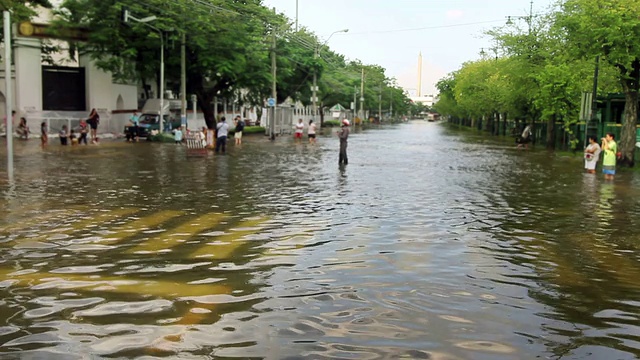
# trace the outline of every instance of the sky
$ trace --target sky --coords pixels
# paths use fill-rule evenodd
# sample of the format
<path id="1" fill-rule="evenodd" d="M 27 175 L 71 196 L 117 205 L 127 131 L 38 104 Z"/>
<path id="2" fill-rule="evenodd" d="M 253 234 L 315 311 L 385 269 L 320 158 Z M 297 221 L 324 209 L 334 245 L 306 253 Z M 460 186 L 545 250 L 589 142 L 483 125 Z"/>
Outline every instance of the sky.
<path id="1" fill-rule="evenodd" d="M 423 61 L 422 94 L 436 94 L 436 82 L 449 73 L 458 69 L 466 61 L 480 58 L 481 48 L 489 49 L 493 44 L 483 32 L 495 27 L 506 26 L 506 16 L 528 16 L 530 7 L 530 0 L 298 0 L 298 24 L 316 33 L 321 39 L 326 40 L 333 32 L 347 28 L 350 32 L 333 34 L 328 44 L 333 50 L 344 55 L 349 59 L 359 59 L 366 64 L 378 64 L 386 69 L 388 77 L 397 78 L 398 84 L 413 95 L 418 91 L 418 53 L 422 53 Z M 263 0 L 263 4 L 296 20 L 296 0 Z M 533 15 L 547 12 L 554 0 L 533 0 Z M 462 24 L 476 24 L 474 25 L 458 26 Z"/>

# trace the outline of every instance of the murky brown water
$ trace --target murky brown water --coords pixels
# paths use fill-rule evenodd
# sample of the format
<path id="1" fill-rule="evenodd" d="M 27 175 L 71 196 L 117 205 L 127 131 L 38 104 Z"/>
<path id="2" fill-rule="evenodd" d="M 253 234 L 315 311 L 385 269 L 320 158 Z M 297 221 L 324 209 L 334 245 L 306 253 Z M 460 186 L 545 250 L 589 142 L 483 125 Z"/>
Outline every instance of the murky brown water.
<path id="1" fill-rule="evenodd" d="M 490 359 L 633 359 L 640 355 L 640 203 L 640 176 L 624 172 L 612 184 L 582 173 L 580 158 L 556 157 L 543 151 L 519 152 L 509 145 L 489 142 L 485 138 L 449 130 L 437 124 L 420 122 L 357 133 L 350 140 L 350 164 L 341 170 L 337 164 L 337 138 L 322 137 L 318 146 L 294 145 L 289 138 L 271 144 L 260 137 L 247 137 L 242 149 L 232 148 L 228 156 L 186 156 L 184 148 L 170 145 L 113 143 L 64 149 L 54 143 L 43 153 L 34 141 L 17 143 L 16 182 L 11 185 L 1 173 L 0 290 L 0 355 L 2 359 L 195 358 Z"/>

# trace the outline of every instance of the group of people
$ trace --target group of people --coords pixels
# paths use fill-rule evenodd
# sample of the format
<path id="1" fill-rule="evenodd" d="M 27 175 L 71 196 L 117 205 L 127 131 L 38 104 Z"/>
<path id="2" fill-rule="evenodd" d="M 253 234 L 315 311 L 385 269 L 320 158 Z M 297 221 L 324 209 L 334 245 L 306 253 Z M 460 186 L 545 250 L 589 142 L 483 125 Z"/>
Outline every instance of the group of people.
<path id="1" fill-rule="evenodd" d="M 615 135 L 611 133 L 607 133 L 601 140 L 599 144 L 596 136 L 588 136 L 589 145 L 584 149 L 584 163 L 585 169 L 588 173 L 595 174 L 597 165 L 599 161 L 601 152 L 604 152 L 602 167 L 604 175 L 606 180 L 613 180 L 615 176 L 618 153 L 617 144 L 615 140 Z M 527 125 L 521 134 L 516 140 L 519 148 L 527 148 L 532 139 L 532 130 L 531 125 Z"/>
<path id="2" fill-rule="evenodd" d="M 92 109 L 89 116 L 86 120 L 81 119 L 77 128 L 73 129 L 69 129 L 67 125 L 63 125 L 61 129 L 58 133 L 61 145 L 65 146 L 69 144 L 74 145 L 82 143 L 88 144 L 87 138 L 90 133 L 92 143 L 98 143 L 97 133 L 97 129 L 100 119 L 96 109 Z M 25 117 L 21 117 L 16 132 L 21 139 L 29 140 L 30 130 Z M 40 127 L 41 133 L 40 131 L 41 146 L 44 147 L 48 144 L 48 132 L 47 121 L 42 121 Z M 12 110 L 12 117 L 15 116 L 16 112 Z"/>
<path id="3" fill-rule="evenodd" d="M 297 124 L 295 125 L 294 140 L 297 142 L 301 142 L 303 137 L 304 129 L 304 124 L 303 119 L 299 119 Z M 314 144 L 316 143 L 316 124 L 311 119 L 309 122 L 307 131 L 309 143 Z"/>
<path id="4" fill-rule="evenodd" d="M 206 144 L 206 136 L 209 131 L 214 131 L 215 143 L 215 152 L 225 154 L 226 152 L 226 146 L 230 128 L 230 126 L 226 121 L 226 117 L 221 117 L 218 122 L 215 130 L 209 130 L 204 126 L 201 131 L 196 131 L 196 136 Z M 234 118 L 234 135 L 235 145 L 242 145 L 242 140 L 245 123 L 239 115 Z M 182 144 L 184 135 L 182 129 L 178 128 L 178 129 L 173 130 L 175 144 Z"/>
<path id="5" fill-rule="evenodd" d="M 343 119 L 341 122 L 341 130 L 336 132 L 340 140 L 339 160 L 339 164 L 344 165 L 348 164 L 347 149 L 348 139 L 350 131 L 350 123 L 348 119 Z M 295 126 L 294 138 L 296 142 L 301 142 L 303 137 L 304 129 L 304 123 L 302 119 L 299 119 L 297 124 Z M 309 143 L 314 144 L 317 142 L 316 135 L 316 124 L 310 119 L 307 132 L 309 141 Z"/>
<path id="6" fill-rule="evenodd" d="M 616 173 L 616 167 L 618 152 L 617 144 L 615 140 L 615 135 L 611 133 L 607 133 L 601 140 L 601 144 L 599 144 L 595 136 L 589 136 L 589 145 L 584 149 L 585 168 L 588 173 L 595 174 L 598 161 L 602 152 L 604 152 L 602 167 L 604 175 L 606 180 L 613 180 Z"/>
<path id="7" fill-rule="evenodd" d="M 100 121 L 100 117 L 95 108 L 92 109 L 88 118 L 86 119 L 81 119 L 78 126 L 74 129 L 70 129 L 64 124 L 59 132 L 60 145 L 65 146 L 70 145 L 76 145 L 84 143 L 86 146 L 88 143 L 88 136 L 91 135 L 91 144 L 97 144 L 99 140 L 97 136 L 97 128 Z M 41 122 L 41 141 L 43 147 L 47 145 L 48 139 L 48 131 L 46 122 Z"/>
<path id="8" fill-rule="evenodd" d="M 226 153 L 226 145 L 229 131 L 230 127 L 226 122 L 226 118 L 222 116 L 216 127 L 216 135 L 215 152 L 217 153 L 222 152 L 222 154 Z M 242 143 L 243 132 L 245 127 L 245 123 L 239 115 L 234 118 L 234 135 L 235 145 L 241 145 Z"/>

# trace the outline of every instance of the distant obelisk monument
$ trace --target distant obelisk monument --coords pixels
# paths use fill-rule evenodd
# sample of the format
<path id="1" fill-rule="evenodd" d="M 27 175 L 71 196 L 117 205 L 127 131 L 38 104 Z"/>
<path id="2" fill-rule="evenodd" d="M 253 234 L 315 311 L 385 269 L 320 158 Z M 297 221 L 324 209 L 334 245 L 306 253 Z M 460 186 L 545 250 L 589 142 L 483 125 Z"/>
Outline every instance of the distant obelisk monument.
<path id="1" fill-rule="evenodd" d="M 421 52 L 419 53 L 418 62 L 418 78 L 417 93 L 417 97 L 421 97 L 422 95 L 422 67 L 423 61 Z"/>

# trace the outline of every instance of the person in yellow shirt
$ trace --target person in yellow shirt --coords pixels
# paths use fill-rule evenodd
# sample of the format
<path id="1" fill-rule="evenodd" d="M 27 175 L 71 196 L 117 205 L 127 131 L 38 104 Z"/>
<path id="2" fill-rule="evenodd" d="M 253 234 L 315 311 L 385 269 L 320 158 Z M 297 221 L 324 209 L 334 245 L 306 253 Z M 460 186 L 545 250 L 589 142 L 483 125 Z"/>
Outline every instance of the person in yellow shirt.
<path id="1" fill-rule="evenodd" d="M 602 137 L 602 144 L 601 148 L 604 153 L 603 162 L 603 172 L 606 180 L 613 180 L 616 172 L 617 151 L 617 144 L 615 141 L 615 136 L 611 133 L 607 133 L 603 139 Z"/>

